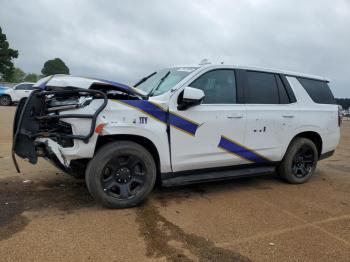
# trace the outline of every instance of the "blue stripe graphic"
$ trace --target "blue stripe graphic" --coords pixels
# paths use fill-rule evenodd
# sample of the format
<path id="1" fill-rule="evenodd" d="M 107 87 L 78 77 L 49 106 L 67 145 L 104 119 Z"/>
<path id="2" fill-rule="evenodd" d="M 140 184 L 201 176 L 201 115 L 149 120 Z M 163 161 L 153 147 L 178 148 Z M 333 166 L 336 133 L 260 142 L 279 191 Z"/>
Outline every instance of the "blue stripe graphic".
<path id="1" fill-rule="evenodd" d="M 37 88 L 44 89 L 46 88 L 46 84 L 51 80 L 54 75 L 53 75 L 50 77 L 45 81 L 38 86 L 39 87 Z"/>
<path id="2" fill-rule="evenodd" d="M 170 113 L 169 117 L 169 121 L 171 125 L 177 128 L 185 131 L 193 135 L 195 135 L 195 133 L 199 125 L 190 121 L 187 120 L 173 113 Z"/>
<path id="3" fill-rule="evenodd" d="M 222 135 L 218 146 L 219 147 L 240 157 L 253 162 L 258 163 L 264 163 L 270 161 L 252 150 L 247 148 L 246 148 L 238 143 L 231 140 L 223 136 Z"/>
<path id="4" fill-rule="evenodd" d="M 137 109 L 138 109 L 147 114 L 166 124 L 167 124 L 167 120 L 168 112 L 160 107 L 146 100 L 117 100 L 124 104 L 126 104 Z M 194 135 L 199 125 L 182 117 L 170 112 L 169 117 L 169 124 L 176 128 L 189 134 Z"/>
<path id="5" fill-rule="evenodd" d="M 145 100 L 117 100 L 124 104 L 126 104 L 132 107 L 139 109 L 145 113 L 153 117 L 166 124 L 167 122 L 167 112 L 159 107 Z"/>
<path id="6" fill-rule="evenodd" d="M 119 102 L 134 108 L 156 119 L 165 124 L 167 124 L 167 117 L 169 114 L 169 124 L 174 127 L 186 133 L 194 136 L 199 126 L 199 124 L 184 118 L 174 113 L 170 112 L 170 114 L 159 106 L 150 102 L 146 100 L 116 100 Z M 268 159 L 260 155 L 252 150 L 245 147 L 234 141 L 229 139 L 222 135 L 218 147 L 247 160 L 252 162 L 259 163 L 264 163 L 269 161 Z"/>

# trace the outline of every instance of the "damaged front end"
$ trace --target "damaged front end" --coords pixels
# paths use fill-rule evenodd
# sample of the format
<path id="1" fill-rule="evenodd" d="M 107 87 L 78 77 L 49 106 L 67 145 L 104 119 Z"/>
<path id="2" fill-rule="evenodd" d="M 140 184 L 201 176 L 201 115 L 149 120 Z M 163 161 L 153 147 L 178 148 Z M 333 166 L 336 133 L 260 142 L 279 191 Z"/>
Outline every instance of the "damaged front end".
<path id="1" fill-rule="evenodd" d="M 80 144 L 80 147 L 86 147 L 90 139 L 94 136 L 96 124 L 98 116 L 108 103 L 108 98 L 122 98 L 127 97 L 137 99 L 137 96 L 130 91 L 127 86 L 112 82 L 85 78 L 76 78 L 68 76 L 52 76 L 47 80 L 36 83 L 37 90 L 33 91 L 29 97 L 20 101 L 17 108 L 14 120 L 13 129 L 13 139 L 12 156 L 17 172 L 21 172 L 20 171 L 15 155 L 16 155 L 28 161 L 32 164 L 36 164 L 39 157 L 45 157 L 62 170 L 69 172 L 70 167 L 69 162 L 62 151 L 74 148 L 75 144 Z M 76 123 L 78 127 L 73 130 L 71 123 Z"/>

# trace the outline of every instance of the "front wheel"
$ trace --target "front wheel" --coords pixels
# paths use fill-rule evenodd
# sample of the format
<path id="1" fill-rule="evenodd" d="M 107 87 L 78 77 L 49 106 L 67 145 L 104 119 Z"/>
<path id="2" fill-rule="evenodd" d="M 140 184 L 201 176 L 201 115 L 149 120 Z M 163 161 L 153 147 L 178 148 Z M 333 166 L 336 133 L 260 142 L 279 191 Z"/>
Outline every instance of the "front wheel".
<path id="1" fill-rule="evenodd" d="M 10 96 L 6 95 L 4 95 L 0 97 L 0 105 L 3 106 L 8 106 L 12 104 L 12 100 Z"/>
<path id="2" fill-rule="evenodd" d="M 282 162 L 278 168 L 278 172 L 281 177 L 290 183 L 295 184 L 300 184 L 305 182 L 309 180 L 312 176 L 315 170 L 317 164 L 318 156 L 318 152 L 316 147 L 314 143 L 310 139 L 302 138 L 295 138 L 292 142 L 288 149 L 284 158 Z"/>
<path id="3" fill-rule="evenodd" d="M 152 190 L 155 184 L 157 171 L 153 157 L 145 148 L 138 144 L 130 141 L 120 141 L 110 143 L 102 147 L 95 156 L 88 164 L 85 177 L 88 189 L 92 196 L 96 200 L 104 206 L 110 208 L 125 208 L 135 206 L 144 201 Z"/>

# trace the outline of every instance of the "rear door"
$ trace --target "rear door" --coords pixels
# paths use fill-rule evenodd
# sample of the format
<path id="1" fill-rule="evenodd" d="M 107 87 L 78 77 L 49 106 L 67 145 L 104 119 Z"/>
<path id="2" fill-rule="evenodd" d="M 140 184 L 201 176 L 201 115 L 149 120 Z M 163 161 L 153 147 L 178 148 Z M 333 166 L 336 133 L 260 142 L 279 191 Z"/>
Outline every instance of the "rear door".
<path id="1" fill-rule="evenodd" d="M 265 72 L 253 71 L 246 70 L 245 73 L 244 99 L 247 112 L 247 125 L 245 141 L 245 146 L 249 148 L 256 154 L 261 157 L 258 162 L 263 162 L 278 161 L 282 159 L 285 149 L 289 143 L 292 135 L 297 123 L 298 115 L 298 108 L 295 102 L 295 98 L 288 90 L 286 86 L 287 82 L 282 75 Z"/>
<path id="2" fill-rule="evenodd" d="M 237 90 L 236 75 L 234 69 L 216 69 L 206 71 L 191 81 L 187 85 L 204 91 L 205 95 L 204 101 L 201 105 L 195 106 L 183 111 L 177 110 L 177 100 L 181 92 L 172 96 L 170 107 L 170 132 L 172 164 L 173 171 L 178 171 L 199 169 L 242 164 L 248 162 L 233 152 L 244 140 L 246 116 L 244 105 L 237 103 Z"/>

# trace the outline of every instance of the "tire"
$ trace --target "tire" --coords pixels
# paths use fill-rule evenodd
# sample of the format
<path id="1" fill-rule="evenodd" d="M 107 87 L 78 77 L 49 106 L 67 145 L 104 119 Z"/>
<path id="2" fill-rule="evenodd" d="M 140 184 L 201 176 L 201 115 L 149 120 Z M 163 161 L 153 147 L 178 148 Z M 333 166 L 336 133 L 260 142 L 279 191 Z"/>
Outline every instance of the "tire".
<path id="1" fill-rule="evenodd" d="M 0 97 L 0 105 L 3 106 L 10 106 L 12 104 L 12 100 L 10 96 L 6 95 L 4 95 Z"/>
<path id="2" fill-rule="evenodd" d="M 310 179 L 315 171 L 318 159 L 318 151 L 314 143 L 310 139 L 304 138 L 297 138 L 292 141 L 289 147 L 281 164 L 279 165 L 277 170 L 280 177 L 292 184 L 300 184 L 304 183 Z"/>
<path id="3" fill-rule="evenodd" d="M 136 143 L 129 141 L 116 141 L 103 146 L 89 163 L 86 170 L 85 178 L 88 189 L 93 198 L 102 205 L 108 208 L 126 208 L 136 206 L 145 200 L 152 190 L 155 184 L 157 173 L 155 162 L 151 154 L 142 146 Z"/>

